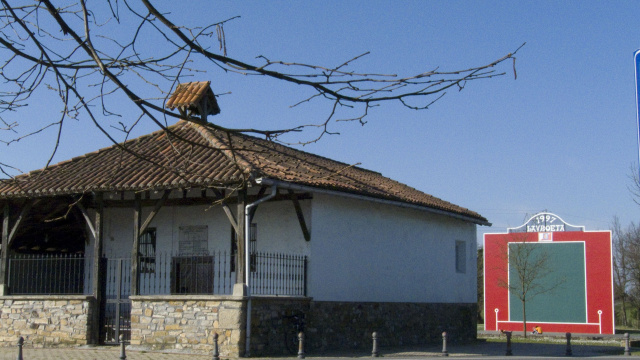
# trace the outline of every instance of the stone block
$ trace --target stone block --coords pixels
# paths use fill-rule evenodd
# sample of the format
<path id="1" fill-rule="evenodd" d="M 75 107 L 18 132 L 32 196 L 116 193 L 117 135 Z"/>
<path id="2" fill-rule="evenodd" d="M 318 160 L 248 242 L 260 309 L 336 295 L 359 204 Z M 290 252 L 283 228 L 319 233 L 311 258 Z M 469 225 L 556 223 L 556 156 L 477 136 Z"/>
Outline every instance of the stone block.
<path id="1" fill-rule="evenodd" d="M 240 328 L 242 315 L 240 310 L 226 310 L 220 313 L 218 322 L 220 328 L 227 329 L 235 329 Z"/>

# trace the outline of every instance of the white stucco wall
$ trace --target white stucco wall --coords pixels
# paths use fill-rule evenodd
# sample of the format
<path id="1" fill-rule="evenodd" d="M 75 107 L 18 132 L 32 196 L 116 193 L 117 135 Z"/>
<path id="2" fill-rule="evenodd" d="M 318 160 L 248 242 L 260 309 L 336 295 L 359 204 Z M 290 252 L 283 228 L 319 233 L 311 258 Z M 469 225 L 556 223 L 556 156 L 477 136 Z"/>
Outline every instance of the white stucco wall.
<path id="1" fill-rule="evenodd" d="M 267 202 L 259 206 L 253 221 L 258 227 L 257 251 L 309 256 L 308 279 L 308 295 L 319 301 L 421 302 L 476 303 L 476 230 L 474 224 L 437 214 L 367 201 L 316 193 L 312 199 L 300 202 L 308 228 L 311 232 L 311 241 L 305 242 L 292 201 Z M 157 253 L 168 252 L 174 254 L 178 253 L 179 226 L 206 225 L 208 232 L 208 248 L 209 252 L 230 251 L 231 226 L 221 206 L 164 206 L 149 226 L 157 228 Z M 133 233 L 133 208 L 106 208 L 105 212 L 103 253 L 108 257 L 130 257 Z M 466 273 L 456 272 L 456 241 L 464 241 L 466 249 Z M 143 222 L 153 208 L 144 207 L 142 216 Z"/>
<path id="2" fill-rule="evenodd" d="M 308 281 L 309 296 L 319 301 L 423 302 L 466 303 L 476 303 L 476 230 L 474 224 L 427 212 L 365 201 L 327 195 L 314 194 L 312 213 L 314 223 L 312 234 Z M 455 241 L 466 241 L 466 273 L 456 273 Z"/>
<path id="3" fill-rule="evenodd" d="M 216 251 L 230 251 L 231 237 L 231 225 L 221 206 L 204 206 L 163 206 L 149 226 L 157 230 L 157 252 L 168 252 L 174 254 L 178 253 L 179 231 L 180 226 L 206 225 L 208 232 L 208 248 L 210 252 Z M 262 252 L 274 252 L 301 255 L 309 255 L 310 249 L 309 243 L 305 241 L 297 219 L 294 207 L 291 201 L 280 201 L 260 204 L 253 220 L 257 227 L 258 234 L 257 241 L 257 251 Z M 133 238 L 133 209 L 127 208 L 105 208 L 105 214 L 103 254 L 108 257 L 130 257 Z M 307 225 L 310 229 L 312 222 L 311 211 L 311 200 L 302 200 L 300 203 L 304 213 Z M 153 208 L 145 206 L 142 210 L 142 216 L 143 222 Z M 235 204 L 232 209 L 235 213 Z"/>

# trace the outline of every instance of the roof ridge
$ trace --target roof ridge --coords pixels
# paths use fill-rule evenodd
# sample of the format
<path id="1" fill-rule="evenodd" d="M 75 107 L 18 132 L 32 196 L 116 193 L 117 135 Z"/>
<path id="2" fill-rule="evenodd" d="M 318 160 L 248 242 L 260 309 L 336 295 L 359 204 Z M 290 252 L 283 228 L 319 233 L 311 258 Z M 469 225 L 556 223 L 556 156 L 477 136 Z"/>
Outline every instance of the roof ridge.
<path id="1" fill-rule="evenodd" d="M 231 143 L 220 137 L 204 124 L 198 124 L 190 121 L 182 120 L 190 127 L 194 129 L 201 136 L 214 147 L 218 149 L 224 155 L 233 163 L 238 165 L 239 170 L 246 175 L 250 174 L 258 172 L 258 171 L 245 157 L 241 155 L 240 151 L 233 151 L 236 150 L 243 150 L 241 149 L 234 149 Z M 225 132 L 230 137 L 234 135 L 229 132 Z"/>

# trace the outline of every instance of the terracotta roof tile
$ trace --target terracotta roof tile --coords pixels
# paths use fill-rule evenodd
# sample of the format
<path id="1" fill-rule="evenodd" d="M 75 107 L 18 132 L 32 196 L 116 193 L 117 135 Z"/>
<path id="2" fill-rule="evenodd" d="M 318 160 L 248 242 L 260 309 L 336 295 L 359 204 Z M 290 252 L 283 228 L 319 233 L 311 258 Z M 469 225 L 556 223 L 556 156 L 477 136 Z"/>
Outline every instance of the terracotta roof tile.
<path id="1" fill-rule="evenodd" d="M 210 105 L 208 106 L 209 111 L 208 115 L 214 115 L 220 113 L 220 110 L 215 99 L 215 96 L 210 88 L 210 81 L 203 81 L 201 82 L 192 82 L 179 84 L 174 92 L 166 103 L 166 107 L 170 109 L 181 108 L 181 107 L 193 109 L 197 108 L 199 103 L 202 98 L 207 97 Z"/>
<path id="2" fill-rule="evenodd" d="M 360 168 L 254 137 L 238 134 L 229 134 L 206 125 L 181 121 L 169 128 L 170 134 L 160 131 L 94 152 L 7 180 L 0 181 L 0 198 L 34 197 L 73 194 L 95 191 L 144 190 L 155 190 L 196 186 L 223 186 L 237 184 L 249 175 L 255 178 L 262 177 L 313 187 L 385 199 L 439 210 L 473 219 L 479 223 L 487 223 L 486 219 L 477 213 L 450 203 L 383 176 L 379 173 Z"/>

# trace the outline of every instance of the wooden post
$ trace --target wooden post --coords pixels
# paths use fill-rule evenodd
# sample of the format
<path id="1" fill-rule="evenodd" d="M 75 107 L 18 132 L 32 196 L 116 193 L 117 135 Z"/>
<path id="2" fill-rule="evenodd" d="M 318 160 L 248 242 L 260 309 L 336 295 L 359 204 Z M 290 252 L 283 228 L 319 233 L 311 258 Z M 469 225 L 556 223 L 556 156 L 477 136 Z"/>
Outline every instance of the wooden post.
<path id="1" fill-rule="evenodd" d="M 104 274 L 101 268 L 101 262 L 103 243 L 103 223 L 104 219 L 103 212 L 104 208 L 103 193 L 97 193 L 95 197 L 96 207 L 94 230 L 93 269 L 92 287 L 95 300 L 95 305 L 93 321 L 93 335 L 91 342 L 96 345 L 99 343 L 100 325 L 100 308 L 103 294 L 102 293 L 102 286 L 104 278 Z"/>
<path id="2" fill-rule="evenodd" d="M 238 190 L 237 215 L 237 229 L 236 233 L 237 245 L 236 274 L 236 284 L 245 284 L 245 241 L 244 237 L 245 229 L 244 229 L 246 205 L 246 189 L 242 189 Z"/>
<path id="3" fill-rule="evenodd" d="M 138 274 L 139 250 L 139 246 L 141 219 L 141 196 L 138 192 L 135 195 L 134 207 L 133 232 L 133 239 L 131 261 L 131 296 L 139 295 L 139 278 Z"/>
<path id="4" fill-rule="evenodd" d="M 5 201 L 4 206 L 3 217 L 2 240 L 1 258 L 0 265 L 0 296 L 7 295 L 7 287 L 8 261 L 9 239 L 9 220 L 10 212 L 9 203 Z"/>

